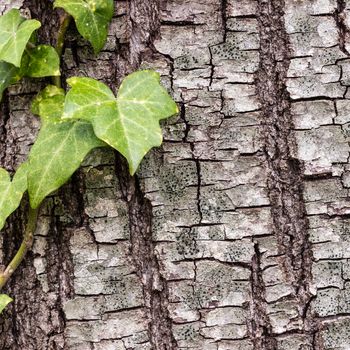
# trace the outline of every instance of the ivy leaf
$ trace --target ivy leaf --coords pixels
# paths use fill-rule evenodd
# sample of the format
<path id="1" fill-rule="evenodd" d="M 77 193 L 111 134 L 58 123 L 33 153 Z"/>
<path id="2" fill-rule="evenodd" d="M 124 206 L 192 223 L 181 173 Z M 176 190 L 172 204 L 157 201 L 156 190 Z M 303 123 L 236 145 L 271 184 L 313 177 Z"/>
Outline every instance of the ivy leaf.
<path id="1" fill-rule="evenodd" d="M 54 7 L 61 7 L 74 18 L 78 31 L 86 40 L 90 41 L 96 54 L 102 49 L 106 41 L 108 30 L 108 25 L 113 16 L 114 8 L 114 0 L 56 0 L 54 3 Z"/>
<path id="2" fill-rule="evenodd" d="M 85 157 L 93 148 L 105 146 L 105 144 L 95 136 L 91 124 L 80 121 L 61 121 L 61 117 L 63 110 L 65 94 L 63 89 L 57 87 L 52 85 L 47 85 L 35 98 L 32 104 L 31 109 L 33 113 L 39 115 L 43 121 L 43 125 L 39 133 L 38 137 L 29 154 L 28 185 L 28 191 L 32 208 L 38 207 L 42 201 L 47 195 L 56 190 L 64 184 L 78 168 Z"/>
<path id="3" fill-rule="evenodd" d="M 17 67 L 20 67 L 22 56 L 26 46 L 33 32 L 41 26 L 40 22 L 36 20 L 27 20 L 19 15 L 21 14 L 18 9 L 12 9 L 4 15 L 0 17 L 0 60 L 2 60 L 12 64 Z"/>
<path id="4" fill-rule="evenodd" d="M 59 68 L 60 64 L 60 60 L 56 50 L 52 46 L 46 45 L 40 45 L 33 48 L 27 49 L 24 54 L 22 59 L 21 66 L 21 71 L 24 76 L 39 78 L 39 77 L 54 76 L 60 76 L 60 70 Z"/>
<path id="5" fill-rule="evenodd" d="M 117 150 L 126 158 L 129 164 L 129 169 L 131 174 L 135 173 L 142 159 L 151 148 L 160 145 L 162 141 L 162 134 L 159 124 L 160 120 L 170 117 L 178 112 L 177 106 L 166 91 L 160 84 L 160 78 L 158 73 L 146 70 L 133 73 L 124 79 L 121 85 L 116 100 L 107 86 L 90 78 L 80 78 L 74 77 L 67 80 L 68 84 L 72 87 L 66 96 L 63 118 L 83 119 L 91 121 L 96 135 L 98 137 Z"/>
<path id="6" fill-rule="evenodd" d="M 64 90 L 53 85 L 49 85 L 39 92 L 32 102 L 31 109 L 32 113 L 40 116 L 43 120 L 60 122 L 63 111 L 65 96 Z"/>
<path id="7" fill-rule="evenodd" d="M 104 115 L 113 114 L 117 114 L 117 108 L 116 99 L 112 91 L 104 84 L 91 78 L 80 77 L 74 77 L 67 79 L 67 83 L 73 88 L 68 93 L 65 101 L 63 119 L 67 118 L 68 119 L 74 118 L 75 119 L 83 119 L 91 121 L 98 118 L 103 118 Z"/>
<path id="8" fill-rule="evenodd" d="M 0 294 L 0 313 L 2 313 L 4 309 L 5 309 L 7 305 L 13 301 L 14 300 L 7 295 L 5 294 Z"/>
<path id="9" fill-rule="evenodd" d="M 22 197 L 24 193 L 27 189 L 27 178 L 28 164 L 24 162 L 17 170 L 11 182 L 10 174 L 4 169 L 0 167 L 0 230 L 4 227 L 6 220 L 11 213 L 18 207 L 21 201 Z"/>
<path id="10" fill-rule="evenodd" d="M 38 207 L 42 201 L 47 195 L 61 187 L 79 167 L 85 157 L 93 148 L 105 146 L 103 142 L 96 138 L 90 123 L 80 121 L 66 122 L 44 122 L 38 137 L 29 154 L 28 185 L 28 189 L 31 207 L 34 209 Z"/>
<path id="11" fill-rule="evenodd" d="M 0 61 L 0 101 L 1 101 L 4 90 L 9 86 L 15 83 L 21 78 L 19 73 L 20 69 L 11 64 L 3 61 Z"/>
<path id="12" fill-rule="evenodd" d="M 57 52 L 53 47 L 46 45 L 41 45 L 34 48 L 26 50 L 22 57 L 21 67 L 19 68 L 10 63 L 4 61 L 0 61 L 0 101 L 1 101 L 3 92 L 6 88 L 20 80 L 23 76 L 34 77 L 43 77 L 60 75 L 60 68 L 59 70 L 60 61 Z"/>

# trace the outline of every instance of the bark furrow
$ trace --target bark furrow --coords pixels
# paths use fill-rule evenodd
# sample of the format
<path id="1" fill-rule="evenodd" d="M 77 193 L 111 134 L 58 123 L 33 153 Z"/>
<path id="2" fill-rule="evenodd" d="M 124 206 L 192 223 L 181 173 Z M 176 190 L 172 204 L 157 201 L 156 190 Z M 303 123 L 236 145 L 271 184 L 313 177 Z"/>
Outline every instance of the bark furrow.
<path id="1" fill-rule="evenodd" d="M 311 270 L 312 262 L 312 254 L 311 247 L 308 237 L 308 226 L 303 195 L 303 178 L 302 163 L 292 155 L 291 148 L 296 146 L 292 136 L 293 124 L 291 112 L 291 100 L 286 85 L 286 81 L 291 55 L 289 39 L 284 26 L 284 2 L 260 0 L 258 4 L 258 16 L 260 43 L 260 66 L 257 75 L 257 91 L 261 105 L 265 143 L 264 149 L 268 166 L 268 189 L 274 226 L 274 233 L 277 237 L 280 259 L 287 282 L 291 284 L 294 290 L 293 297 L 297 299 L 299 307 L 299 317 L 304 331 L 309 332 L 311 324 L 305 317 L 307 316 L 307 307 L 312 296 L 310 289 L 312 278 Z M 265 347 L 259 347 L 256 349 L 268 349 Z"/>
<path id="2" fill-rule="evenodd" d="M 153 350 L 173 350 L 177 349 L 177 345 L 172 333 L 172 322 L 169 316 L 168 307 L 168 292 L 166 282 L 161 275 L 158 261 L 155 252 L 152 234 L 152 207 L 150 203 L 144 196 L 140 188 L 137 177 L 129 177 L 128 170 L 125 166 L 124 160 L 119 160 L 116 167 L 121 171 L 116 174 L 119 178 L 122 192 L 128 207 L 131 248 L 131 256 L 136 268 L 137 273 L 143 286 L 143 292 L 144 302 L 147 312 L 149 331 L 149 338 Z"/>
<path id="3" fill-rule="evenodd" d="M 177 350 L 177 345 L 172 332 L 172 322 L 169 316 L 168 307 L 168 293 L 166 281 L 161 275 L 153 241 L 152 226 L 153 207 L 141 190 L 137 176 L 131 177 L 124 161 L 117 157 L 117 175 L 120 181 L 120 186 L 128 207 L 131 249 L 131 255 L 143 288 L 144 303 L 147 310 L 149 333 L 149 340 L 154 350 Z M 137 0 L 129 2 L 129 12 L 128 16 L 131 32 L 126 66 L 129 72 L 139 69 L 142 60 L 154 54 L 153 42 L 159 34 L 160 21 L 159 14 L 159 0 L 153 0 L 147 1 Z M 119 71 L 119 80 L 121 76 Z"/>

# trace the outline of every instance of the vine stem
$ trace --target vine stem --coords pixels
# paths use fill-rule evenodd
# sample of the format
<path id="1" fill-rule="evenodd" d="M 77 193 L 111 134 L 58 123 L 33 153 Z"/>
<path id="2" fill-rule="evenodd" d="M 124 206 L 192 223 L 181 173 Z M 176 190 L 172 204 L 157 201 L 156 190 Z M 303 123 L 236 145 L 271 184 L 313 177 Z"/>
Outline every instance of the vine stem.
<path id="1" fill-rule="evenodd" d="M 69 26 L 71 20 L 71 16 L 69 14 L 65 13 L 64 13 L 60 19 L 61 23 L 58 32 L 57 39 L 56 48 L 55 48 L 60 59 L 62 55 L 63 51 L 65 36 L 67 30 Z M 55 85 L 56 86 L 60 88 L 62 85 L 60 76 L 53 76 L 53 81 Z"/>
<path id="2" fill-rule="evenodd" d="M 18 251 L 4 271 L 0 275 L 0 289 L 2 289 L 12 275 L 23 260 L 27 253 L 31 248 L 33 244 L 33 238 L 35 230 L 36 230 L 39 207 L 33 210 L 29 205 L 28 216 L 28 220 L 25 231 L 24 235 L 23 240 Z"/>

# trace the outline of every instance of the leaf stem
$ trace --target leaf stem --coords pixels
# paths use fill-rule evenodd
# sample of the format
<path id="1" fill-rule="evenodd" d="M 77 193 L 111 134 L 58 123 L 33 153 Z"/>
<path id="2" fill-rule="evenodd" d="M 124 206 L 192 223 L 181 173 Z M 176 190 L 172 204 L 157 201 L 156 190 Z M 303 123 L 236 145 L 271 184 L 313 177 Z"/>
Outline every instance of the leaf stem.
<path id="1" fill-rule="evenodd" d="M 59 28 L 57 37 L 56 50 L 60 59 L 61 59 L 63 51 L 65 36 L 67 30 L 69 26 L 71 20 L 71 16 L 69 14 L 65 13 L 60 19 L 61 23 Z M 54 76 L 53 79 L 54 84 L 59 88 L 61 87 L 61 80 L 60 76 Z"/>
<path id="2" fill-rule="evenodd" d="M 29 41 L 26 45 L 26 50 L 35 48 L 36 46 L 36 45 L 30 42 Z"/>
<path id="3" fill-rule="evenodd" d="M 23 240 L 18 251 L 4 271 L 0 275 L 0 289 L 2 289 L 12 275 L 23 260 L 27 253 L 31 248 L 33 244 L 33 238 L 37 223 L 39 208 L 33 210 L 29 205 L 28 216 L 28 220 L 25 231 L 24 235 Z"/>

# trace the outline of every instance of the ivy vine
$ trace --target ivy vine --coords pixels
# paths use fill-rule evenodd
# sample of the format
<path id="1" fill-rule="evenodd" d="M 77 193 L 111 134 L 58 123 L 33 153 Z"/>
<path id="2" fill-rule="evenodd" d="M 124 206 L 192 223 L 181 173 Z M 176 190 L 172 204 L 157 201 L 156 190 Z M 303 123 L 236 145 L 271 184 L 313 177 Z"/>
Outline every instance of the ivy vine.
<path id="1" fill-rule="evenodd" d="M 32 102 L 31 112 L 41 118 L 41 126 L 39 134 L 30 151 L 27 161 L 20 165 L 12 177 L 5 169 L 0 168 L 0 230 L 4 227 L 7 218 L 19 207 L 24 193 L 29 192 L 28 220 L 21 246 L 7 267 L 0 274 L 0 290 L 4 286 L 31 248 L 40 206 L 46 197 L 69 180 L 72 175 L 80 166 L 86 156 L 92 149 L 100 147 L 113 147 L 125 157 L 129 165 L 130 175 L 134 174 L 143 158 L 151 148 L 161 145 L 162 137 L 159 121 L 178 113 L 177 106 L 165 89 L 161 86 L 159 73 L 149 70 L 137 71 L 126 77 L 119 88 L 117 96 L 103 83 L 89 77 L 72 77 L 66 80 L 70 88 L 68 92 L 61 88 L 60 69 L 60 62 L 63 50 L 65 34 L 72 17 L 81 36 L 90 42 L 96 55 L 103 48 L 107 39 L 108 27 L 114 12 L 114 0 L 56 0 L 53 7 L 65 10 L 58 33 L 56 47 L 37 43 L 36 30 L 42 25 L 39 21 L 22 17 L 19 10 L 12 9 L 0 17 L 0 101 L 4 90 L 24 77 L 38 78 L 52 77 L 53 85 L 49 85 L 39 92 Z M 0 294 L 0 313 L 13 300 L 5 294 Z"/>

